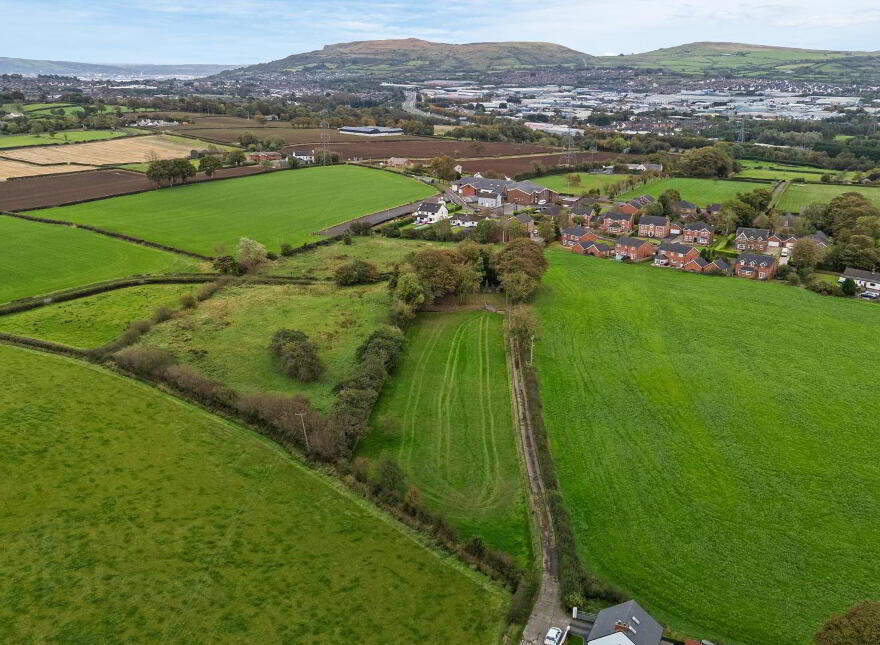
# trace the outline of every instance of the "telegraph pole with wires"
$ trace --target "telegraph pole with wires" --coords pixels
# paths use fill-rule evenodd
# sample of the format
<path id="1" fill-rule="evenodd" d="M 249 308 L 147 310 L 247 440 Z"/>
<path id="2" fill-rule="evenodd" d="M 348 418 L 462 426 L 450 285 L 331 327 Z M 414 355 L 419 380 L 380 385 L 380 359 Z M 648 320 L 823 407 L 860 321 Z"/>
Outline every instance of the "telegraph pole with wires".
<path id="1" fill-rule="evenodd" d="M 310 446 L 308 436 L 306 430 L 304 419 L 306 413 L 294 413 L 299 417 L 301 421 L 303 434 L 304 436 L 304 440 L 307 452 L 310 452 Z"/>
<path id="2" fill-rule="evenodd" d="M 329 122 L 323 119 L 320 124 L 321 131 L 320 135 L 321 145 L 321 165 L 329 165 Z"/>

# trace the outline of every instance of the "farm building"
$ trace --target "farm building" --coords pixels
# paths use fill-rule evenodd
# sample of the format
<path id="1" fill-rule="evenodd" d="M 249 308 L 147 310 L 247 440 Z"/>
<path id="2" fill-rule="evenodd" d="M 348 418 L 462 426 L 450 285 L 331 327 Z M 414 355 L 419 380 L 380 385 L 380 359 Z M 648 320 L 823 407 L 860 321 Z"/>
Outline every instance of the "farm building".
<path id="1" fill-rule="evenodd" d="M 403 135 L 403 129 L 399 128 L 372 126 L 346 126 L 338 129 L 339 133 L 362 136 L 396 136 Z"/>
<path id="2" fill-rule="evenodd" d="M 652 617 L 633 599 L 628 602 L 604 609 L 599 612 L 587 639 L 588 645 L 659 645 L 662 639 L 664 628 Z"/>

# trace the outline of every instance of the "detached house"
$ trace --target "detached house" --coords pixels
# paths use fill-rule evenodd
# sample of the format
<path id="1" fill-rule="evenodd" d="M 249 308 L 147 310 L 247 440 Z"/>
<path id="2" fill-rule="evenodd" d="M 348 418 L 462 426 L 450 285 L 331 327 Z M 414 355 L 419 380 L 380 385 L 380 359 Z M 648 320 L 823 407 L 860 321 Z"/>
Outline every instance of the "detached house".
<path id="1" fill-rule="evenodd" d="M 574 226 L 563 230 L 561 237 L 563 246 L 570 247 L 578 243 L 595 241 L 599 237 L 594 230 L 590 228 L 581 226 Z"/>
<path id="2" fill-rule="evenodd" d="M 609 233 L 620 234 L 626 234 L 631 232 L 633 228 L 633 216 L 615 211 L 610 211 L 600 215 L 601 220 L 600 229 Z"/>
<path id="3" fill-rule="evenodd" d="M 668 218 L 663 216 L 641 216 L 639 223 L 639 236 L 643 237 L 664 238 L 670 234 L 670 222 Z"/>
<path id="4" fill-rule="evenodd" d="M 741 227 L 737 229 L 735 239 L 735 245 L 738 250 L 765 251 L 768 249 L 770 233 L 768 229 L 762 229 Z"/>
<path id="5" fill-rule="evenodd" d="M 614 254 L 615 249 L 610 245 L 594 241 L 588 242 L 580 242 L 572 247 L 573 252 L 583 255 L 589 255 L 606 258 Z"/>
<path id="6" fill-rule="evenodd" d="M 422 224 L 432 224 L 449 217 L 449 212 L 444 202 L 421 202 L 414 213 L 417 223 Z"/>
<path id="7" fill-rule="evenodd" d="M 655 251 L 655 247 L 652 243 L 632 237 L 619 237 L 615 246 L 615 255 L 617 259 L 627 259 L 636 262 L 652 257 Z"/>
<path id="8" fill-rule="evenodd" d="M 462 214 L 451 217 L 451 225 L 466 228 L 473 228 L 477 226 L 482 219 L 469 214 Z"/>
<path id="9" fill-rule="evenodd" d="M 714 240 L 714 227 L 704 222 L 693 222 L 685 225 L 682 232 L 683 236 L 685 242 L 705 246 L 711 245 Z"/>
<path id="10" fill-rule="evenodd" d="M 847 278 L 852 279 L 858 287 L 875 293 L 880 292 L 880 273 L 867 271 L 853 268 L 847 267 L 844 273 L 839 279 L 840 283 L 844 282 Z"/>
<path id="11" fill-rule="evenodd" d="M 768 280 L 775 276 L 778 265 L 776 257 L 760 254 L 755 254 L 747 253 L 741 255 L 735 260 L 734 264 L 735 276 L 749 279 Z"/>
<path id="12" fill-rule="evenodd" d="M 688 262 L 700 257 L 699 251 L 695 247 L 683 244 L 670 242 L 663 242 L 657 249 L 657 254 L 654 260 L 654 264 L 658 266 L 668 266 L 676 268 L 681 268 Z"/>
<path id="13" fill-rule="evenodd" d="M 481 208 L 496 208 L 501 206 L 503 202 L 503 197 L 502 193 L 489 189 L 482 189 L 476 193 L 477 203 Z"/>
<path id="14" fill-rule="evenodd" d="M 624 603 L 604 609 L 599 612 L 586 640 L 588 645 L 660 645 L 663 636 L 664 628 L 652 617 L 633 599 Z"/>

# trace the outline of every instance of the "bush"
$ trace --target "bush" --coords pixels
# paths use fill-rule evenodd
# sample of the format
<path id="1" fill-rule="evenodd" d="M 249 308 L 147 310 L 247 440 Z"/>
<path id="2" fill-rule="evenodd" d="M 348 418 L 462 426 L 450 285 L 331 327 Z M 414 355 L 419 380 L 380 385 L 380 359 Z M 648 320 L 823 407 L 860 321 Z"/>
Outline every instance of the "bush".
<path id="1" fill-rule="evenodd" d="M 357 349 L 356 356 L 358 361 L 363 361 L 370 355 L 378 356 L 383 360 L 386 370 L 390 371 L 400 358 L 405 347 L 406 340 L 404 335 L 400 329 L 393 327 L 387 326 L 372 333 Z"/>
<path id="2" fill-rule="evenodd" d="M 169 352 L 162 349 L 144 345 L 135 345 L 121 350 L 113 355 L 115 362 L 123 368 L 144 376 L 154 376 L 175 363 L 175 357 Z"/>
<path id="3" fill-rule="evenodd" d="M 151 319 L 154 324 L 158 324 L 166 321 L 171 319 L 173 315 L 173 311 L 167 306 L 162 306 L 155 310 Z"/>
<path id="4" fill-rule="evenodd" d="M 231 275 L 243 275 L 248 270 L 245 266 L 238 263 L 233 256 L 226 255 L 216 258 L 213 263 L 213 268 L 219 273 Z"/>
<path id="5" fill-rule="evenodd" d="M 273 261 L 277 260 L 279 256 L 275 252 L 269 251 L 266 254 L 266 258 L 271 261 Z"/>
<path id="6" fill-rule="evenodd" d="M 281 370 L 291 378 L 301 382 L 312 382 L 318 380 L 323 373 L 324 367 L 318 355 L 317 345 L 310 341 L 305 333 L 297 330 L 282 329 L 275 333 L 270 344 L 270 349 L 277 359 Z"/>
<path id="7" fill-rule="evenodd" d="M 165 379 L 178 389 L 192 396 L 203 404 L 228 406 L 235 402 L 235 392 L 223 384 L 206 377 L 194 368 L 188 365 L 170 365 L 162 372 Z"/>
<path id="8" fill-rule="evenodd" d="M 379 280 L 379 272 L 374 264 L 358 259 L 341 266 L 336 269 L 334 276 L 335 282 L 341 286 L 347 286 L 372 283 Z"/>
<path id="9" fill-rule="evenodd" d="M 194 309 L 197 305 L 197 301 L 196 297 L 191 294 L 187 294 L 182 296 L 180 300 L 181 306 L 186 309 Z"/>
<path id="10" fill-rule="evenodd" d="M 280 249 L 281 255 L 286 257 L 290 256 L 294 254 L 294 247 L 288 243 L 283 243 Z"/>
<path id="11" fill-rule="evenodd" d="M 204 301 L 210 298 L 226 284 L 227 279 L 222 279 L 210 283 L 204 284 L 198 291 L 195 296 L 197 300 Z"/>

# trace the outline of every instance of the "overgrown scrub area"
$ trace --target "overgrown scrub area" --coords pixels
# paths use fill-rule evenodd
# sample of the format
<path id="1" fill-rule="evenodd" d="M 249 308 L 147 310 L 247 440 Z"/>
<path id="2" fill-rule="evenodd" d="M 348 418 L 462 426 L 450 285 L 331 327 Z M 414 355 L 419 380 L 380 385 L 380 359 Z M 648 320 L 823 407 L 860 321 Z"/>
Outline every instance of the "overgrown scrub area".
<path id="1" fill-rule="evenodd" d="M 683 633 L 739 645 L 803 645 L 828 615 L 880 594 L 880 537 L 873 528 L 880 519 L 879 475 L 871 456 L 878 448 L 876 424 L 880 409 L 873 391 L 880 350 L 863 339 L 877 337 L 880 322 L 871 304 L 823 297 L 779 284 L 720 279 L 596 260 L 553 249 L 547 253 L 552 263 L 536 302 L 542 334 L 535 350 L 546 423 L 565 510 L 569 513 L 579 553 L 591 572 L 637 598 L 659 619 Z"/>
<path id="2" fill-rule="evenodd" d="M 360 444 L 357 453 L 377 469 L 386 457 L 398 463 L 428 508 L 444 516 L 464 539 L 479 536 L 485 544 L 513 555 L 521 566 L 529 563 L 531 550 L 520 466 L 511 413 L 511 396 L 503 337 L 503 316 L 486 312 L 472 311 L 453 313 L 422 313 L 407 332 L 407 347 L 398 368 L 388 382 L 372 415 L 370 432 Z"/>
<path id="3" fill-rule="evenodd" d="M 6 385 L 0 397 L 0 463 L 7 479 L 0 494 L 4 548 L 0 564 L 0 640 L 7 642 L 291 642 L 338 643 L 350 640 L 376 644 L 396 642 L 402 634 L 417 642 L 496 643 L 508 595 L 451 560 L 425 548 L 415 536 L 333 482 L 307 468 L 255 434 L 149 388 L 96 367 L 54 356 L 0 346 L 0 375 Z M 339 620 L 340 606 L 358 619 Z"/>

